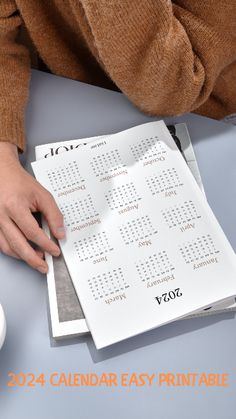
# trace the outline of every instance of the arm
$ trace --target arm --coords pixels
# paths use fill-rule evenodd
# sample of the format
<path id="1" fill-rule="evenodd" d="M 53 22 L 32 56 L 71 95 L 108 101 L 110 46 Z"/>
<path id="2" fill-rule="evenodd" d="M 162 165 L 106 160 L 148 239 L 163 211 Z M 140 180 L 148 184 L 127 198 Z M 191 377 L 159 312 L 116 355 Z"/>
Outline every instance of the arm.
<path id="1" fill-rule="evenodd" d="M 22 22 L 14 0 L 1 0 L 0 3 L 0 142 L 10 142 L 17 146 L 20 153 L 24 152 L 26 146 L 24 132 L 24 116 L 25 108 L 28 96 L 30 73 L 30 54 L 26 47 L 18 43 L 17 40 Z"/>
<path id="2" fill-rule="evenodd" d="M 43 250 L 56 256 L 60 254 L 60 249 L 46 234 L 39 226 L 31 212 L 41 211 L 45 217 L 53 234 L 59 239 L 64 237 L 63 217 L 52 195 L 25 170 L 20 164 L 18 152 L 22 153 L 25 149 L 24 124 L 24 115 L 26 102 L 28 97 L 30 70 L 30 54 L 26 47 L 17 43 L 17 35 L 22 22 L 14 0 L 0 0 L 0 251 L 15 258 L 22 259 L 32 267 L 44 273 L 48 270 L 47 262 L 43 258 Z M 39 248 L 34 250 L 28 241 L 33 241 Z"/>
<path id="3" fill-rule="evenodd" d="M 98 53 L 98 57 L 105 70 L 118 86 L 138 108 L 152 115 L 175 115 L 194 110 L 207 100 L 222 69 L 232 61 L 233 49 L 235 50 L 235 38 L 233 38 L 233 18 L 231 18 L 231 29 L 222 30 L 222 25 L 217 25 L 219 11 L 214 6 L 214 2 L 207 1 L 208 16 L 212 15 L 210 24 L 200 16 L 199 9 L 203 15 L 207 8 L 198 6 L 198 2 L 159 0 L 124 0 L 120 1 L 112 0 L 81 0 L 93 40 Z M 230 14 L 236 13 L 235 2 L 230 1 L 231 9 L 225 6 L 225 15 L 229 22 Z M 188 5 L 188 9 L 180 6 L 175 3 Z"/>

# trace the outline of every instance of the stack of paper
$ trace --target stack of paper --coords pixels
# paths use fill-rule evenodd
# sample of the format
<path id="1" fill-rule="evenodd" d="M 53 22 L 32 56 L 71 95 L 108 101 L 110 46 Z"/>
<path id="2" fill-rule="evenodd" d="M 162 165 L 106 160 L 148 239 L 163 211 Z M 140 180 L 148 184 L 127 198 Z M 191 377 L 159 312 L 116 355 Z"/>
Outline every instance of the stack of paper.
<path id="1" fill-rule="evenodd" d="M 60 153 L 48 159 L 42 159 L 32 163 L 35 176 L 53 195 L 64 216 L 67 230 L 66 239 L 59 241 L 64 258 L 97 348 L 103 347 L 137 334 L 207 308 L 218 303 L 232 304 L 236 294 L 236 262 L 234 252 L 178 148 L 163 121 L 144 124 L 92 142 L 82 147 L 75 148 L 66 153 Z"/>

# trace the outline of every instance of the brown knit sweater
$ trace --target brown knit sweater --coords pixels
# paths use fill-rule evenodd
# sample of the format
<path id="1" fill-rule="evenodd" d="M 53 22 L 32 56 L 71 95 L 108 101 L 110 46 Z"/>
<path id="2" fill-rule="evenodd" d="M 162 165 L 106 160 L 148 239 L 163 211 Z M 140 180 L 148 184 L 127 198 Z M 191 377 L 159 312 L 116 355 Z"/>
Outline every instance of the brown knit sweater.
<path id="1" fill-rule="evenodd" d="M 219 119 L 236 111 L 236 0 L 175 0 L 0 0 L 0 141 L 8 141 L 17 145 L 20 153 L 27 149 L 24 128 L 24 115 L 29 93 L 30 69 L 32 65 L 31 55 L 27 46 L 19 41 L 21 27 L 26 27 L 30 39 L 40 57 L 52 73 L 66 77 L 110 88 L 116 86 L 141 110 L 150 115 L 177 115 L 189 111 Z"/>

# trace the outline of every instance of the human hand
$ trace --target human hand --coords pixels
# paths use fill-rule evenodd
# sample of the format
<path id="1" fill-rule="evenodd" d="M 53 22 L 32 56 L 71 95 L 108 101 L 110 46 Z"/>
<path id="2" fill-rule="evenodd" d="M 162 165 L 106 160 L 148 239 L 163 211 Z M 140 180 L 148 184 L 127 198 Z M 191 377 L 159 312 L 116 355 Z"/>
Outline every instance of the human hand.
<path id="1" fill-rule="evenodd" d="M 43 214 L 53 235 L 58 239 L 64 238 L 65 234 L 63 222 L 63 216 L 58 207 L 52 194 L 46 189 L 33 177 L 23 168 L 19 160 L 17 146 L 8 142 L 0 142 L 0 251 L 15 258 L 24 260 L 27 264 L 43 273 L 48 272 L 48 266 L 46 262 L 43 258 L 45 250 L 54 256 L 59 256 L 60 252 L 60 248 L 50 239 L 38 224 L 32 213 L 39 211 Z M 39 248 L 35 249 L 30 245 L 27 239 L 36 244 Z"/>

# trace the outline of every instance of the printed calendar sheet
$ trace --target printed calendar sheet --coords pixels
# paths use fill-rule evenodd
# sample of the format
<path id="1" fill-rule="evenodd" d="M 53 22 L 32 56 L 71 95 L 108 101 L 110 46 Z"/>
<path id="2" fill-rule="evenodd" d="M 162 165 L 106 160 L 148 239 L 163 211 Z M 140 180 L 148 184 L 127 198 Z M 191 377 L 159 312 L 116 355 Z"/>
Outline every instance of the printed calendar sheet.
<path id="1" fill-rule="evenodd" d="M 37 161 L 32 163 L 34 173 L 39 182 L 52 193 L 64 217 L 66 229 L 66 238 L 59 241 L 65 260 L 83 309 L 88 325 L 98 349 L 164 324 L 231 298 L 236 295 L 236 261 L 234 252 L 204 197 L 163 121 L 155 121 L 129 129 L 51 158 Z"/>

